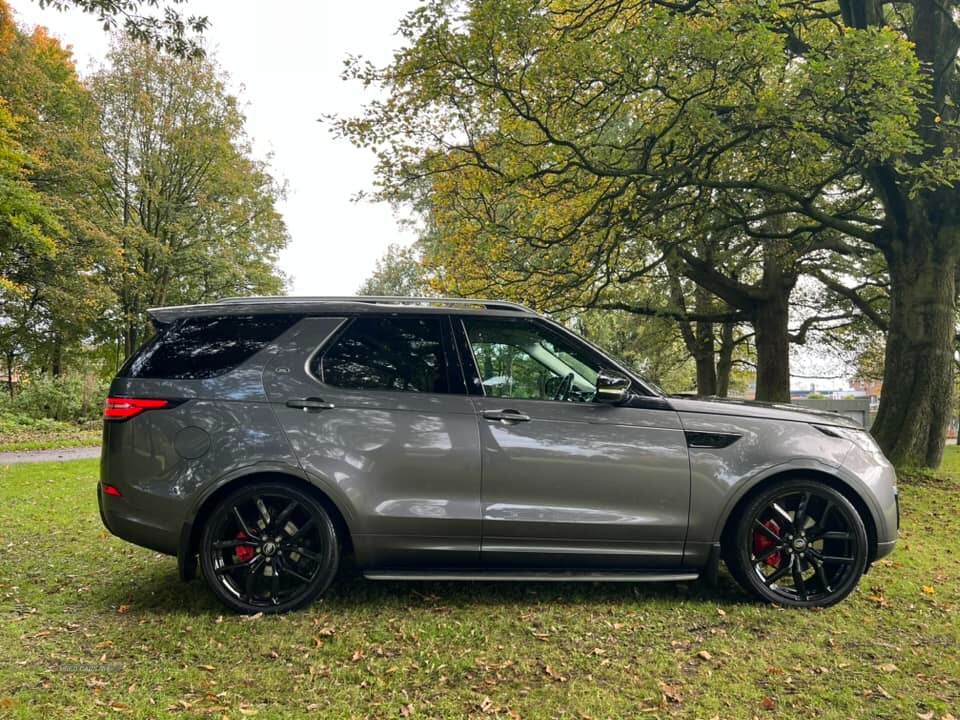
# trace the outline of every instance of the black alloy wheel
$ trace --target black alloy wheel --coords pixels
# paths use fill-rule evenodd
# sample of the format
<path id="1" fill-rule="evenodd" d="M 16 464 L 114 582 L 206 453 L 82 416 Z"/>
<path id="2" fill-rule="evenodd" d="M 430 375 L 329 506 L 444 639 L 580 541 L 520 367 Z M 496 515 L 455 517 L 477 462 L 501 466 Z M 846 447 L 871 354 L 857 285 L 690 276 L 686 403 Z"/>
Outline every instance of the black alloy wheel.
<path id="1" fill-rule="evenodd" d="M 866 567 L 868 558 L 868 540 L 863 521 L 856 509 L 844 495 L 828 485 L 816 481 L 790 480 L 779 484 L 761 493 L 749 503 L 740 517 L 735 538 L 736 548 L 729 556 L 734 565 L 732 574 L 747 589 L 767 601 L 791 607 L 826 607 L 839 602 L 855 588 Z"/>
<path id="2" fill-rule="evenodd" d="M 262 483 L 241 488 L 220 502 L 204 526 L 199 551 L 202 571 L 207 584 L 224 603 L 242 613 L 283 613 L 305 605 L 322 593 L 329 585 L 337 571 L 339 559 L 339 543 L 335 527 L 327 511 L 316 499 L 296 488 L 282 483 Z"/>

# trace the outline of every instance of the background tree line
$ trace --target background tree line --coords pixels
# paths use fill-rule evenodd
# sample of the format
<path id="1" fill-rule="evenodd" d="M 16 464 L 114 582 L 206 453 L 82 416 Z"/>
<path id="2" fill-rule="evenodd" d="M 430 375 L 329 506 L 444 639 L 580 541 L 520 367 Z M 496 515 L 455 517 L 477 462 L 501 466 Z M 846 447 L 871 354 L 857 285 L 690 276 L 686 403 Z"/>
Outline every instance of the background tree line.
<path id="1" fill-rule="evenodd" d="M 29 33 L 16 26 L 9 7 L 0 0 L 0 362 L 11 397 L 18 379 L 36 382 L 81 371 L 106 378 L 146 338 L 146 307 L 208 301 L 224 295 L 281 292 L 285 282 L 276 265 L 277 254 L 289 241 L 277 204 L 285 189 L 252 154 L 238 100 L 226 89 L 224 72 L 195 45 L 148 23 L 135 37 L 116 35 L 107 58 L 85 78 L 79 77 L 69 52 L 41 28 Z M 142 42 L 154 32 L 157 43 Z"/>
<path id="2" fill-rule="evenodd" d="M 757 398 L 789 400 L 789 348 L 812 340 L 874 356 L 878 335 L 883 348 L 883 395 L 872 431 L 889 457 L 900 465 L 939 465 L 952 406 L 960 226 L 960 146 L 958 61 L 960 8 L 955 0 L 787 0 L 760 4 L 731 0 L 467 0 L 431 0 L 406 17 L 400 31 L 407 43 L 384 68 L 352 58 L 344 77 L 383 89 L 358 117 L 331 118 L 334 131 L 378 155 L 376 197 L 416 208 L 425 227 L 418 249 L 429 286 L 436 291 L 514 297 L 551 312 L 609 310 L 674 322 L 679 340 L 695 360 L 698 390 L 713 394 L 724 388 L 736 358 L 755 358 Z"/>

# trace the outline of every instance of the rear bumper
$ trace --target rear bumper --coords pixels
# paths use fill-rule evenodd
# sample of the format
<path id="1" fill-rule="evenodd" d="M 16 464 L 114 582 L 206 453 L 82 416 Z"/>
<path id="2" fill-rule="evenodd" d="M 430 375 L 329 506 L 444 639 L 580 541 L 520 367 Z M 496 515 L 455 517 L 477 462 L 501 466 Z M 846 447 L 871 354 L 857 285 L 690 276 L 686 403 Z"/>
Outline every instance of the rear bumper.
<path id="1" fill-rule="evenodd" d="M 97 494 L 100 516 L 104 525 L 112 534 L 131 543 L 170 555 L 176 555 L 179 541 L 178 533 L 168 528 L 156 525 L 137 513 L 124 498 L 118 498 L 105 495 L 102 486 L 98 483 Z"/>

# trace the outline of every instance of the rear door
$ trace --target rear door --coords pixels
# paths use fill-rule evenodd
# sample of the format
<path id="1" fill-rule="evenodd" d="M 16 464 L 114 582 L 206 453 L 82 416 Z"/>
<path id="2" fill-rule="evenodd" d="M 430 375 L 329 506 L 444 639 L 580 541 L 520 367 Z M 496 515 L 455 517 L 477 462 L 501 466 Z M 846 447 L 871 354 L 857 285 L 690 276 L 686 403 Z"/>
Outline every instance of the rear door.
<path id="1" fill-rule="evenodd" d="M 587 346 L 539 319 L 464 316 L 463 324 L 474 366 L 468 381 L 483 392 L 476 400 L 483 461 L 483 563 L 489 567 L 632 568 L 681 566 L 688 517 L 690 478 L 686 441 L 677 414 L 659 397 L 639 397 L 622 407 L 592 401 L 599 369 L 613 369 L 610 362 Z"/>
<path id="2" fill-rule="evenodd" d="M 307 319 L 295 328 L 264 373 L 264 384 L 273 408 L 304 470 L 317 482 L 327 487 L 348 514 L 358 562 L 365 568 L 468 567 L 478 562 L 480 542 L 480 454 L 474 410 L 451 342 L 449 318 L 442 314 L 364 314 L 353 317 Z"/>

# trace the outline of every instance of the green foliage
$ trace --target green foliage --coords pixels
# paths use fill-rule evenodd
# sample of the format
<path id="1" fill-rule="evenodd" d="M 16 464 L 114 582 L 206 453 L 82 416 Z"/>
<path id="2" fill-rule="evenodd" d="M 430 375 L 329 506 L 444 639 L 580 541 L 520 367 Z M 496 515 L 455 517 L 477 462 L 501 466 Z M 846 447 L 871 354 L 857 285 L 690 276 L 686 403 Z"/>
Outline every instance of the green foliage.
<path id="1" fill-rule="evenodd" d="M 127 36 L 139 42 L 148 43 L 173 55 L 198 57 L 204 55 L 204 49 L 195 37 L 190 37 L 189 32 L 200 34 L 210 26 L 207 17 L 195 15 L 184 16 L 175 8 L 187 0 L 169 0 L 163 7 L 163 16 L 142 13 L 143 8 L 154 9 L 161 7 L 161 0 L 37 0 L 41 6 L 61 11 L 71 8 L 79 8 L 84 12 L 95 16 L 106 32 L 121 27 Z"/>
<path id="2" fill-rule="evenodd" d="M 89 83 L 99 110 L 99 129 L 109 163 L 109 186 L 102 205 L 120 241 L 119 263 L 110 278 L 118 293 L 119 307 L 113 317 L 115 333 L 123 335 L 126 354 L 133 351 L 145 334 L 145 309 L 154 306 L 209 301 L 225 295 L 268 294 L 280 292 L 284 283 L 276 268 L 277 253 L 288 243 L 287 229 L 276 207 L 284 188 L 270 176 L 264 163 L 253 159 L 237 99 L 226 91 L 224 74 L 212 60 L 172 58 L 134 41 L 118 41 Z"/>
<path id="3" fill-rule="evenodd" d="M 428 275 L 422 264 L 420 248 L 416 245 L 407 247 L 391 243 L 384 255 L 377 260 L 374 272 L 358 289 L 358 295 L 421 297 L 434 294 L 429 284 Z"/>
<path id="4" fill-rule="evenodd" d="M 17 390 L 12 399 L 6 392 L 0 398 L 0 409 L 37 422 L 54 421 L 78 423 L 101 419 L 103 403 L 109 388 L 109 382 L 88 374 L 71 373 L 57 377 L 42 376 L 28 380 Z"/>
<path id="5" fill-rule="evenodd" d="M 225 295 L 280 292 L 285 281 L 276 267 L 277 254 L 289 239 L 277 206 L 284 187 L 272 178 L 265 163 L 253 157 L 238 100 L 227 92 L 222 72 L 212 60 L 172 56 L 135 41 L 117 40 L 106 62 L 85 85 L 78 77 L 70 52 L 40 29 L 26 34 L 14 24 L 8 6 L 0 0 L 0 366 L 34 377 L 78 371 L 89 355 L 97 355 L 108 374 L 140 343 L 147 325 L 144 309 L 157 305 L 199 302 Z M 109 16 L 134 12 L 141 2 L 79 2 L 87 11 L 101 10 Z M 60 406 L 49 396 L 53 413 Z"/>

